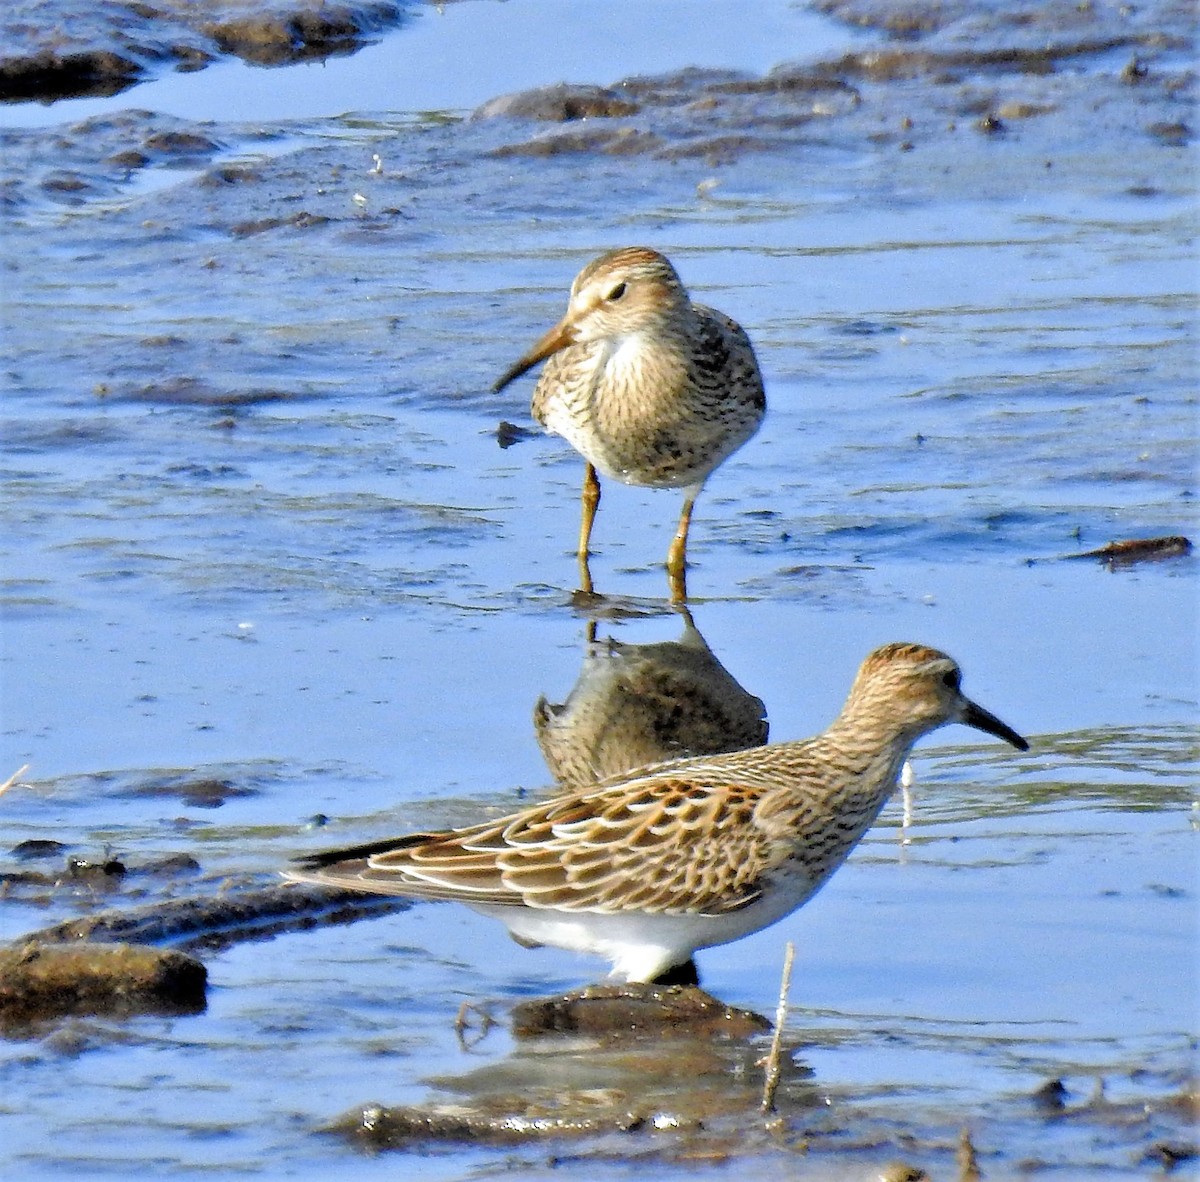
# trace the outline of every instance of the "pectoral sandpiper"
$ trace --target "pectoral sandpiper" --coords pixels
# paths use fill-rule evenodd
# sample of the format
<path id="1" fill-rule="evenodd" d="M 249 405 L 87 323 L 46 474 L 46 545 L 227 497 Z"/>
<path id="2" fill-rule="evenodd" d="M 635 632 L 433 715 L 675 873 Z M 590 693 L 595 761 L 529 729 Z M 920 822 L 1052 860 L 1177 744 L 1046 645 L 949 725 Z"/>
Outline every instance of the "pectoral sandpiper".
<path id="1" fill-rule="evenodd" d="M 532 397 L 532 416 L 546 429 L 565 438 L 587 461 L 582 496 L 582 517 L 578 553 L 582 590 L 593 591 L 588 561 L 591 531 L 601 493 L 597 472 L 627 484 L 684 490 L 684 505 L 666 562 L 673 600 L 686 600 L 686 548 L 693 503 L 711 472 L 755 433 L 766 409 L 763 384 L 751 343 L 742 328 L 725 314 L 692 301 L 670 262 L 658 252 L 638 246 L 609 251 L 588 264 L 574 279 L 565 316 L 495 382 L 497 392 L 541 361 L 546 361 Z"/>
<path id="2" fill-rule="evenodd" d="M 497 820 L 446 832 L 424 833 L 306 857 L 288 877 L 376 893 L 460 901 L 504 923 L 518 943 L 528 946 L 547 944 L 608 958 L 615 976 L 636 983 L 686 976 L 695 950 L 732 941 L 775 923 L 807 901 L 843 862 L 892 794 L 898 773 L 916 739 L 949 721 L 963 722 L 1027 750 L 1024 738 L 962 694 L 957 663 L 940 651 L 914 644 L 891 644 L 874 651 L 862 665 L 839 717 L 818 737 L 725 754 L 670 761 L 570 791 Z"/>

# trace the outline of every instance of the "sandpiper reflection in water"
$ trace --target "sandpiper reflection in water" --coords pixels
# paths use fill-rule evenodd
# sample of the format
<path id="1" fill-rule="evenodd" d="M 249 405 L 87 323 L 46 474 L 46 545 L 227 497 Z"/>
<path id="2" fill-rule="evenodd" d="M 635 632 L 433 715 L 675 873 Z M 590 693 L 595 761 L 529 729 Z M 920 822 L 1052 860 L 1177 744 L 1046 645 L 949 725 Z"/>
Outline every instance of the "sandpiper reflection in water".
<path id="1" fill-rule="evenodd" d="M 552 705 L 544 695 L 534 706 L 534 731 L 543 756 L 556 782 L 568 789 L 596 783 L 643 766 L 675 758 L 729 752 L 766 744 L 768 727 L 764 702 L 744 688 L 715 657 L 687 609 L 681 609 L 685 628 L 677 640 L 634 644 L 611 637 L 597 638 L 597 621 L 589 623 L 581 671 L 565 702 Z"/>

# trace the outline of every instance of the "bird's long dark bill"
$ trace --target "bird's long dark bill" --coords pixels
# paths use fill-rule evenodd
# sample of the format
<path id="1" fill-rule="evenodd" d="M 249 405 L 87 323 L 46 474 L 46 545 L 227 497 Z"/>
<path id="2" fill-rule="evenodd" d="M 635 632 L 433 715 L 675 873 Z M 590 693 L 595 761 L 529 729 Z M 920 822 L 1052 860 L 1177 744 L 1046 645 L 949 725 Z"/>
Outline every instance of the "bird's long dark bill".
<path id="1" fill-rule="evenodd" d="M 961 719 L 965 724 L 993 735 L 1006 741 L 1019 750 L 1023 751 L 1028 750 L 1029 744 L 1023 737 L 995 716 L 973 702 L 968 702 Z"/>
<path id="2" fill-rule="evenodd" d="M 574 338 L 572 328 L 564 321 L 556 325 L 550 330 L 525 354 L 508 369 L 493 385 L 493 391 L 498 392 L 547 357 L 572 343 Z"/>

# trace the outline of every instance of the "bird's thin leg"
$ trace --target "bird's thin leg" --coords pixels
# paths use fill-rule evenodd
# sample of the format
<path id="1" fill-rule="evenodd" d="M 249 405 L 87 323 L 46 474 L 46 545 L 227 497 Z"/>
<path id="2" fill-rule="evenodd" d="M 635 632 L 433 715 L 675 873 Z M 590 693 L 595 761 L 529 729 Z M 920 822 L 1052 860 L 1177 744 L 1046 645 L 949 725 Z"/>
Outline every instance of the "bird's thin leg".
<path id="1" fill-rule="evenodd" d="M 593 585 L 588 560 L 590 549 L 590 537 L 594 520 L 601 496 L 601 488 L 594 465 L 587 463 L 581 497 L 582 515 L 578 549 L 578 557 L 581 586 L 581 590 L 590 595 L 593 591 Z"/>
<path id="2" fill-rule="evenodd" d="M 685 963 L 671 966 L 652 980 L 651 985 L 668 986 L 699 986 L 699 974 L 694 958 L 690 958 Z"/>
<path id="3" fill-rule="evenodd" d="M 672 602 L 679 603 L 686 601 L 686 548 L 693 506 L 699 489 L 689 489 L 686 494 L 676 533 L 669 548 L 666 564 Z"/>

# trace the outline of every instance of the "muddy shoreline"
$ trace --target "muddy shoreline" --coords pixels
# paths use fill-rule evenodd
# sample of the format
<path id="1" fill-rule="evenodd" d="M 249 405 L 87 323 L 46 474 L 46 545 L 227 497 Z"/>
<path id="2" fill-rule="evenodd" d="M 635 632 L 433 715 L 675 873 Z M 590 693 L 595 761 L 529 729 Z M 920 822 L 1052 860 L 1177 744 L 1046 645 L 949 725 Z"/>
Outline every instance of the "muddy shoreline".
<path id="1" fill-rule="evenodd" d="M 224 0 L 178 3 L 169 0 L 153 4 L 95 5 L 83 19 L 72 4 L 43 4 L 39 13 L 43 23 L 34 24 L 11 13 L 0 21 L 0 35 L 6 48 L 0 59 L 0 102 L 50 102 L 65 98 L 115 95 L 163 70 L 196 71 L 224 57 L 233 57 L 257 66 L 276 67 L 352 53 L 401 23 L 408 5 L 380 0 L 330 5 L 318 0 L 293 0 L 280 4 L 229 4 Z"/>

